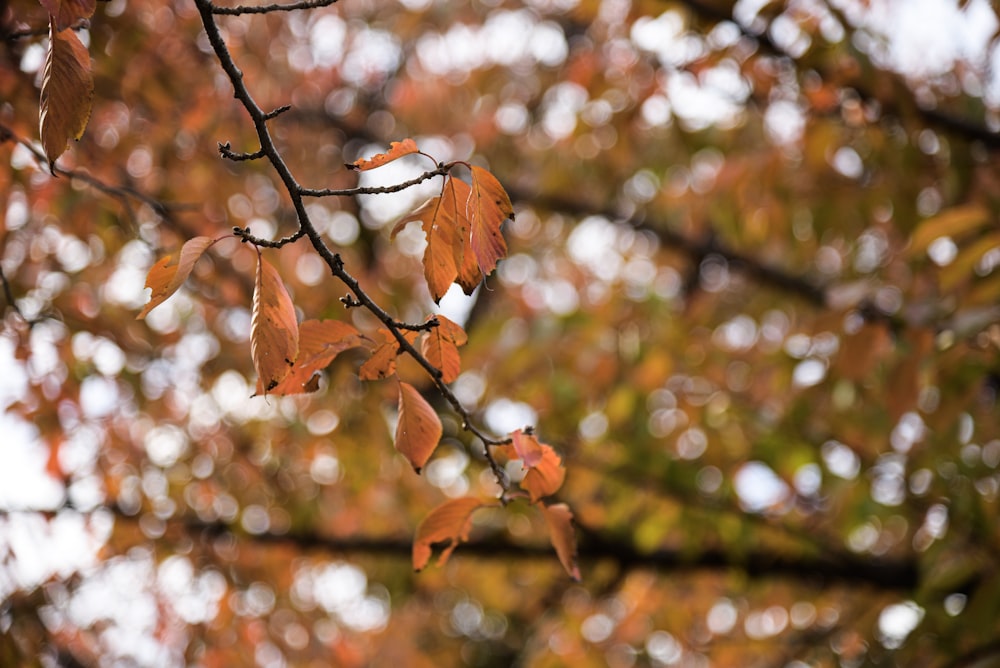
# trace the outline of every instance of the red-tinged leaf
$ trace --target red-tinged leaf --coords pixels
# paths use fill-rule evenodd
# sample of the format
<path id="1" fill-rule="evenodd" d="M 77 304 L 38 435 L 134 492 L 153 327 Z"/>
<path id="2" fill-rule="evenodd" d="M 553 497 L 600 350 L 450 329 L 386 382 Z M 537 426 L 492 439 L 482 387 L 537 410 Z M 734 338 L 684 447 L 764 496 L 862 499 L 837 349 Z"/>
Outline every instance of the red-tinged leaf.
<path id="1" fill-rule="evenodd" d="M 361 171 L 367 171 L 381 166 L 404 156 L 418 152 L 419 150 L 414 140 L 410 138 L 397 142 L 392 142 L 388 151 L 366 159 L 365 158 L 359 159 L 353 163 L 345 165 L 350 169 Z"/>
<path id="2" fill-rule="evenodd" d="M 94 86 L 89 55 L 86 48 L 72 30 L 56 30 L 54 19 L 50 24 L 49 45 L 43 72 L 40 102 L 40 134 L 44 150 L 51 167 L 64 151 L 70 139 L 78 139 L 83 134 L 90 116 Z"/>
<path id="3" fill-rule="evenodd" d="M 521 460 L 525 468 L 532 468 L 538 465 L 543 459 L 543 447 L 534 435 L 524 433 L 520 430 L 516 430 L 510 434 L 512 442 L 512 447 L 517 458 Z"/>
<path id="4" fill-rule="evenodd" d="M 529 468 L 520 484 L 522 488 L 529 492 L 531 503 L 536 502 L 540 499 L 554 494 L 562 486 L 565 476 L 565 470 L 558 455 L 549 445 L 540 444 L 542 452 L 541 458 L 535 466 Z"/>
<path id="5" fill-rule="evenodd" d="M 502 223 L 514 215 L 509 197 L 497 179 L 489 171 L 474 165 L 471 169 L 472 175 L 471 195 L 468 200 L 467 213 L 471 226 L 471 245 L 480 269 L 483 275 L 489 275 L 494 269 L 498 260 L 506 256 L 507 247 L 501 231 Z"/>
<path id="6" fill-rule="evenodd" d="M 573 513 L 566 504 L 558 503 L 550 506 L 540 505 L 540 509 L 549 529 L 551 542 L 563 567 L 573 580 L 579 582 L 581 577 L 577 561 L 577 551 L 575 533 L 573 526 Z"/>
<path id="7" fill-rule="evenodd" d="M 56 24 L 56 29 L 60 31 L 75 25 L 79 20 L 91 17 L 96 9 L 96 0 L 38 0 L 49 14 L 51 19 Z"/>
<path id="8" fill-rule="evenodd" d="M 318 372 L 329 365 L 339 353 L 350 348 L 362 345 L 365 338 L 359 331 L 350 324 L 333 320 L 308 320 L 299 324 L 299 346 L 297 355 L 287 377 L 268 393 L 279 395 L 289 395 L 316 391 L 319 386 Z M 257 383 L 256 394 L 261 394 L 265 391 L 260 376 Z"/>
<path id="9" fill-rule="evenodd" d="M 415 471 L 419 473 L 439 443 L 443 432 L 442 424 L 437 414 L 415 388 L 407 383 L 399 381 L 398 419 L 395 436 L 395 448 L 408 459 Z"/>
<path id="10" fill-rule="evenodd" d="M 259 378 L 259 383 L 265 395 L 277 387 L 289 374 L 299 349 L 299 329 L 295 314 L 294 306 L 277 270 L 259 255 L 252 311 L 251 328 L 251 356 Z"/>
<path id="11" fill-rule="evenodd" d="M 438 326 L 430 329 L 422 340 L 422 353 L 432 365 L 441 370 L 442 374 L 442 380 L 447 383 L 453 382 L 461 372 L 461 363 L 458 347 L 465 344 L 468 340 L 465 331 L 458 325 L 444 316 L 437 315 Z"/>
<path id="12" fill-rule="evenodd" d="M 136 319 L 144 319 L 151 310 L 162 303 L 181 287 L 191 272 L 196 262 L 210 246 L 224 238 L 229 238 L 227 236 L 214 239 L 209 237 L 196 237 L 186 242 L 182 247 L 179 253 L 168 255 L 162 258 L 151 267 L 147 275 L 145 286 L 152 289 L 150 300 L 138 315 Z"/>
<path id="13" fill-rule="evenodd" d="M 420 571 L 426 566 L 432 554 L 431 544 L 446 542 L 448 543 L 436 562 L 440 566 L 444 565 L 459 542 L 466 541 L 471 529 L 473 512 L 486 504 L 474 498 L 465 497 L 448 501 L 433 509 L 418 525 L 414 539 L 412 551 L 413 566 L 415 571 Z"/>

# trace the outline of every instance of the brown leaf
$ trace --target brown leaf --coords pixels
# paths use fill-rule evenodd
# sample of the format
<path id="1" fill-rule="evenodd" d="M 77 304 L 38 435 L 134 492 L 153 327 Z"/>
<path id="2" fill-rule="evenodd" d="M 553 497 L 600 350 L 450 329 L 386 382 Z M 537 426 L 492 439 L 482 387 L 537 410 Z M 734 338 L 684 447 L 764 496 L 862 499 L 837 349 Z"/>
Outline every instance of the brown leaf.
<path id="1" fill-rule="evenodd" d="M 40 134 L 44 150 L 51 167 L 64 151 L 70 138 L 79 139 L 86 127 L 90 114 L 94 87 L 89 54 L 86 48 L 72 30 L 58 30 L 53 19 L 50 23 L 49 44 L 43 73 L 40 102 Z"/>
<path id="2" fill-rule="evenodd" d="M 251 355 L 264 395 L 277 387 L 289 374 L 298 352 L 299 342 L 299 330 L 292 301 L 276 269 L 259 255 L 254 295 L 251 324 Z"/>
<path id="3" fill-rule="evenodd" d="M 565 503 L 558 503 L 550 506 L 540 505 L 540 509 L 549 529 L 551 542 L 563 567 L 573 580 L 579 582 L 582 578 L 576 561 L 577 553 L 575 533 L 573 527 L 573 513 Z"/>
<path id="4" fill-rule="evenodd" d="M 543 451 L 542 446 L 534 435 L 526 434 L 519 429 L 511 433 L 512 447 L 517 458 L 521 460 L 525 468 L 531 468 L 536 466 L 543 460 Z"/>
<path id="5" fill-rule="evenodd" d="M 565 470 L 562 465 L 561 459 L 551 446 L 544 444 L 539 444 L 541 449 L 541 457 L 536 465 L 529 468 L 520 484 L 522 488 L 529 492 L 531 502 L 535 503 L 541 498 L 552 495 L 562 486 L 565 476 Z"/>
<path id="6" fill-rule="evenodd" d="M 419 150 L 414 140 L 410 138 L 397 142 L 392 142 L 388 151 L 371 157 L 366 159 L 362 158 L 357 160 L 353 163 L 345 165 L 347 168 L 358 171 L 367 171 L 381 166 L 404 156 L 418 152 Z"/>
<path id="7" fill-rule="evenodd" d="M 91 17 L 96 9 L 96 0 L 39 0 L 39 2 L 48 12 L 58 31 L 61 31 L 74 25 L 80 20 Z"/>
<path id="8" fill-rule="evenodd" d="M 430 329 L 422 340 L 422 353 L 432 365 L 441 370 L 442 374 L 442 380 L 447 383 L 453 382 L 461 372 L 461 363 L 458 347 L 465 344 L 468 340 L 465 331 L 458 325 L 444 316 L 437 315 L 438 326 Z"/>
<path id="9" fill-rule="evenodd" d="M 419 473 L 439 443 L 443 432 L 442 424 L 437 414 L 415 388 L 407 383 L 399 381 L 398 419 L 395 436 L 395 448 L 408 459 L 415 471 Z"/>
<path id="10" fill-rule="evenodd" d="M 136 319 L 144 319 L 149 312 L 170 297 L 185 281 L 190 274 L 196 262 L 206 250 L 217 242 L 229 235 L 215 239 L 208 237 L 196 237 L 186 242 L 176 256 L 172 254 L 163 257 L 151 267 L 147 275 L 145 287 L 152 289 L 150 300 L 138 315 Z"/>
<path id="11" fill-rule="evenodd" d="M 513 209 L 509 197 L 497 179 L 488 171 L 480 167 L 471 166 L 472 178 L 471 195 L 468 201 L 467 213 L 471 226 L 471 245 L 480 269 L 483 275 L 489 275 L 494 269 L 498 260 L 506 256 L 507 247 L 501 231 L 501 226 L 504 221 L 513 217 Z"/>
<path id="12" fill-rule="evenodd" d="M 333 320 L 308 320 L 299 324 L 299 345 L 298 352 L 290 371 L 283 380 L 268 393 L 279 395 L 289 395 L 316 391 L 319 385 L 317 372 L 328 366 L 338 354 L 350 348 L 362 345 L 365 337 L 350 324 Z M 258 376 L 256 395 L 264 392 L 262 379 Z"/>
<path id="13" fill-rule="evenodd" d="M 467 497 L 447 501 L 431 511 L 417 527 L 412 550 L 413 570 L 420 571 L 427 565 L 432 553 L 431 544 L 445 542 L 449 543 L 438 558 L 437 565 L 444 565 L 459 542 L 467 540 L 472 524 L 472 512 L 485 505 L 477 499 Z"/>

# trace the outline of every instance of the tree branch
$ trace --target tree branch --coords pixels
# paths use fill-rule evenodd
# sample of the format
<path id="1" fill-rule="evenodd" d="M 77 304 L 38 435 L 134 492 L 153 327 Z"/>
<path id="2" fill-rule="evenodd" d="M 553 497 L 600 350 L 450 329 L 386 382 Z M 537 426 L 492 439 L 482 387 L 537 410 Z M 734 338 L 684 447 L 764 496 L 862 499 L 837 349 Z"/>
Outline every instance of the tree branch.
<path id="1" fill-rule="evenodd" d="M 338 0 L 300 0 L 302 1 L 285 4 L 273 4 L 258 6 L 238 6 L 229 8 L 212 6 L 211 13 L 218 15 L 226 15 L 263 14 L 277 12 L 314 9 L 329 6 L 336 3 Z"/>

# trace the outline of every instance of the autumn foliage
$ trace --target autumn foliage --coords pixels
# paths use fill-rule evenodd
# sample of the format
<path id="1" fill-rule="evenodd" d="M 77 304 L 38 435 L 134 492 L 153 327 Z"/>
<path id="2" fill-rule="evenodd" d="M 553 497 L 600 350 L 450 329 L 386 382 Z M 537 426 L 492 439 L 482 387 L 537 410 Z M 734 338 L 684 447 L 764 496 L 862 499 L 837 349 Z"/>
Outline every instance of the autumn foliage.
<path id="1" fill-rule="evenodd" d="M 5 435 L 0 479 L 0 666 L 330 666 L 987 666 L 997 662 L 1000 538 L 1000 203 L 1000 76 L 996 71 L 1000 14 L 986 0 L 737 2 L 269 0 L 11 0 L 0 5 L 0 304 L 0 427 Z"/>

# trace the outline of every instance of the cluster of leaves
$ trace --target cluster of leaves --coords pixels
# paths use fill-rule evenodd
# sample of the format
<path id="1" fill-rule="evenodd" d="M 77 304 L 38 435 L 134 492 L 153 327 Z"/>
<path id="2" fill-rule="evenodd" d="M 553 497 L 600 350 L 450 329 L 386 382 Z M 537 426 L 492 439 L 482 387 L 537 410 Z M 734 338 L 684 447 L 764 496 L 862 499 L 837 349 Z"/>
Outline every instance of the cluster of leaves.
<path id="1" fill-rule="evenodd" d="M 341 352 L 354 347 L 370 347 L 370 358 L 358 369 L 358 378 L 369 382 L 395 377 L 398 389 L 395 447 L 419 474 L 441 442 L 443 429 L 439 416 L 415 386 L 398 378 L 397 358 L 404 353 L 422 357 L 437 383 L 455 382 L 461 371 L 459 348 L 469 340 L 463 328 L 443 315 L 432 316 L 422 325 L 390 324 L 376 333 L 377 340 L 367 336 L 350 324 L 335 320 L 297 320 L 295 307 L 279 273 L 259 249 L 250 328 L 251 355 L 257 375 L 256 395 L 292 395 L 317 391 L 321 373 Z M 496 178 L 482 167 L 466 165 L 473 176 L 471 185 L 449 175 L 455 165 L 441 165 L 447 171 L 441 193 L 394 227 L 393 236 L 409 222 L 420 221 L 427 240 L 424 264 L 427 286 L 437 303 L 454 282 L 470 295 L 508 251 L 500 227 L 515 215 L 508 195 Z M 541 500 L 558 492 L 566 473 L 559 456 L 551 446 L 539 442 L 533 434 L 516 430 L 505 440 L 485 440 L 486 456 L 493 462 L 491 447 L 508 459 L 521 461 L 525 472 L 521 484 L 532 504 L 538 504 L 550 530 L 551 540 L 564 567 L 573 579 L 579 579 L 571 512 L 565 504 L 542 505 Z M 428 562 L 432 543 L 451 541 L 438 562 L 444 564 L 459 540 L 467 540 L 473 511 L 488 504 L 471 497 L 448 501 L 431 512 L 417 529 L 413 551 L 413 567 L 420 571 Z M 145 280 L 152 297 L 137 317 L 141 319 L 176 292 L 187 280 L 200 256 L 225 237 L 197 237 L 187 241 L 177 253 L 163 257 L 152 266 Z M 371 170 L 420 150 L 410 138 L 392 144 L 387 152 L 346 165 L 357 171 Z M 507 477 L 494 465 L 505 503 L 511 499 Z"/>
<path id="2" fill-rule="evenodd" d="M 971 665 L 996 655 L 1000 433 L 996 419 L 1000 333 L 996 194 L 1000 140 L 988 128 L 998 103 L 988 66 L 970 56 L 945 69 L 929 49 L 922 69 L 900 74 L 882 46 L 873 2 L 829 2 L 434 2 L 295 0 L 273 4 L 140 0 L 97 4 L 95 16 L 44 42 L 58 13 L 88 8 L 87 2 L 0 2 L 0 153 L 0 237 L 5 318 L 0 350 L 13 392 L 0 391 L 5 424 L 13 422 L 10 470 L 40 469 L 27 514 L 5 508 L 2 530 L 38 539 L 84 521 L 100 551 L 93 560 L 43 571 L 20 542 L 7 543 L 0 587 L 0 663 L 15 665 L 49 651 L 51 662 L 228 665 L 264 664 L 280 652 L 288 664 L 387 665 L 747 665 L 748 657 L 780 665 Z M 81 94 L 49 108 L 37 145 L 39 84 L 59 101 L 58 77 L 92 68 L 69 33 L 76 33 L 95 59 L 91 130 L 55 160 L 84 117 Z M 468 319 L 427 316 L 433 302 L 471 290 L 494 268 L 487 289 L 475 290 Z M 141 632 L 121 621 L 140 595 L 159 612 Z M 379 211 L 414 192 L 432 200 L 409 215 Z M 445 159 L 407 181 L 375 186 L 424 163 L 419 147 Z M 404 563 L 425 567 L 439 544 L 447 565 L 413 577 Z M 962 15 L 991 22 L 996 10 L 971 0 Z M 137 656 L 126 635 L 174 655 Z M 115 603 L 114 582 L 136 570 L 122 600 Z M 301 186 L 290 166 L 323 187 Z M 142 276 L 154 293 L 143 309 Z M 338 279 L 351 294 L 336 301 Z"/>

